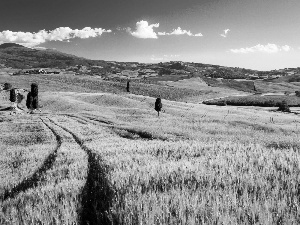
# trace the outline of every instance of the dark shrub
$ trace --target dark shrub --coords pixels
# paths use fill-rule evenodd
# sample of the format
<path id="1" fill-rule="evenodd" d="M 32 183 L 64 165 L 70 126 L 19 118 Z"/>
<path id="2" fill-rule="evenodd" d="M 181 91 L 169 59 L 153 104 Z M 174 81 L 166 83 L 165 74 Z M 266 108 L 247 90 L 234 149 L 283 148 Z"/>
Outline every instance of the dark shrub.
<path id="1" fill-rule="evenodd" d="M 155 104 L 155 109 L 158 113 L 158 117 L 159 115 L 160 110 L 161 112 L 162 107 L 161 98 L 157 98 Z"/>
<path id="2" fill-rule="evenodd" d="M 223 100 L 217 103 L 219 104 L 216 105 L 221 106 L 227 106 L 227 104 L 226 100 Z"/>
<path id="3" fill-rule="evenodd" d="M 32 83 L 31 86 L 31 95 L 34 97 L 38 96 L 38 85 L 36 83 Z"/>
<path id="4" fill-rule="evenodd" d="M 300 91 L 295 91 L 296 96 L 299 97 L 300 97 Z"/>
<path id="5" fill-rule="evenodd" d="M 278 111 L 287 112 L 291 112 L 289 107 L 286 101 L 281 101 L 283 102 L 279 104 L 279 106 Z"/>
<path id="6" fill-rule="evenodd" d="M 9 83 L 5 83 L 4 85 L 4 89 L 2 90 L 10 90 L 12 87 L 13 86 Z"/>
<path id="7" fill-rule="evenodd" d="M 17 103 L 21 103 L 24 98 L 24 97 L 25 96 L 20 93 L 18 93 L 17 98 Z"/>
<path id="8" fill-rule="evenodd" d="M 10 92 L 10 101 L 12 102 L 16 102 L 17 98 L 16 89 L 11 89 Z"/>
<path id="9" fill-rule="evenodd" d="M 27 95 L 26 103 L 26 107 L 29 109 L 33 109 L 33 95 L 32 97 L 31 93 L 30 91 Z"/>

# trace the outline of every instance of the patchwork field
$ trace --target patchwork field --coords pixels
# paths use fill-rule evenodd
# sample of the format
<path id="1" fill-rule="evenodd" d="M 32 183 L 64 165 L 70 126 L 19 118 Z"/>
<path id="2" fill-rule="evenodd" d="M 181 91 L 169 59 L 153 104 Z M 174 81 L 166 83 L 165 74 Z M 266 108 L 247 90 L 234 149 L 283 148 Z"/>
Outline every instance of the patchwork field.
<path id="1" fill-rule="evenodd" d="M 300 119 L 297 115 L 240 108 L 233 106 L 218 106 L 179 102 L 162 99 L 163 110 L 159 118 L 154 108 L 155 96 L 143 96 L 133 87 L 132 93 L 126 93 L 115 84 L 99 81 L 85 81 L 56 77 L 42 79 L 34 76 L 0 79 L 1 83 L 9 82 L 18 87 L 29 89 L 31 82 L 39 82 L 41 112 L 27 115 L 25 106 L 21 103 L 22 112 L 14 114 L 5 109 L 11 104 L 7 101 L 7 92 L 2 91 L 0 101 L 0 161 L 0 224 L 176 224 L 298 224 L 300 216 L 299 206 L 300 142 Z M 181 99 L 192 96 L 182 94 Z M 158 86 L 152 86 L 152 90 L 158 90 Z"/>

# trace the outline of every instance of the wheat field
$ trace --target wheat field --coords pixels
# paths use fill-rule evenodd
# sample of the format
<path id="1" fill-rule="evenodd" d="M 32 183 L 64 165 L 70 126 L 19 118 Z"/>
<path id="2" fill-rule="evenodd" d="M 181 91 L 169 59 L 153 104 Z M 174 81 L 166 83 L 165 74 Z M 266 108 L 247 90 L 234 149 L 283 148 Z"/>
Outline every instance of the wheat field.
<path id="1" fill-rule="evenodd" d="M 15 115 L 5 110 L 0 110 L 0 181 L 0 224 L 245 224 L 300 224 L 299 197 L 300 154 L 299 127 L 300 119 L 297 115 L 228 106 L 215 106 L 162 100 L 164 110 L 158 118 L 154 108 L 155 97 L 127 94 L 65 92 L 41 92 L 42 112 L 27 115 L 26 110 Z M 3 98 L 0 105 L 6 106 L 10 104 Z"/>

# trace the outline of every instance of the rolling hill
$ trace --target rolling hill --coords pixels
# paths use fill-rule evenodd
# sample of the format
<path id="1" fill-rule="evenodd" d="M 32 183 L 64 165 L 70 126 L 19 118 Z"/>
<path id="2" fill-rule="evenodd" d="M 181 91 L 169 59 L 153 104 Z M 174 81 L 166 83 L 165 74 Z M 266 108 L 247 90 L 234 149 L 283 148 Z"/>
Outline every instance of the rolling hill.
<path id="1" fill-rule="evenodd" d="M 10 43 L 5 43 L 0 46 L 0 64 L 5 65 L 3 66 L 21 69 L 30 68 L 36 68 L 47 67 L 52 68 L 56 67 L 59 68 L 65 68 L 69 66 L 82 65 L 86 66 L 91 65 L 100 66 L 104 66 L 106 65 L 105 61 L 101 60 L 93 60 L 87 59 L 69 54 L 64 53 L 54 50 L 48 49 L 44 50 L 40 50 L 28 48 L 18 44 Z"/>

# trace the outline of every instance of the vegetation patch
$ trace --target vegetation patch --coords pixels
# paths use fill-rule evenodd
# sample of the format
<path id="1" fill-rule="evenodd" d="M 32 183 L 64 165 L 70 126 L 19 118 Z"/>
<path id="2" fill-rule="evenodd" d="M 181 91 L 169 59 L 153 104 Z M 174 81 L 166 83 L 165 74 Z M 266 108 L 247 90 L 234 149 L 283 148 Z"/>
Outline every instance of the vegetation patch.
<path id="1" fill-rule="evenodd" d="M 253 81 L 238 81 L 230 79 L 219 79 L 203 77 L 202 78 L 209 86 L 216 87 L 222 87 L 234 89 L 239 91 L 250 92 L 255 92 L 255 86 Z"/>
<path id="2" fill-rule="evenodd" d="M 156 140 L 154 139 L 163 140 L 167 140 L 167 138 L 158 136 L 146 131 L 133 129 L 131 128 L 125 128 L 121 129 L 117 128 L 114 128 L 113 131 L 121 137 L 134 140 L 139 139 Z"/>
<path id="3" fill-rule="evenodd" d="M 221 105 L 225 100 L 227 105 L 242 106 L 252 106 L 271 107 L 278 107 L 282 104 L 283 100 L 287 102 L 288 106 L 293 107 L 299 107 L 300 105 L 300 98 L 295 96 L 267 96 L 252 95 L 248 96 L 234 96 L 223 98 L 204 101 L 203 102 L 204 104 L 211 105 Z"/>
<path id="4" fill-rule="evenodd" d="M 266 145 L 267 148 L 281 149 L 282 150 L 293 149 L 295 151 L 299 152 L 300 148 L 300 143 L 295 142 L 281 141 L 277 142 L 276 141 L 272 142 Z"/>

